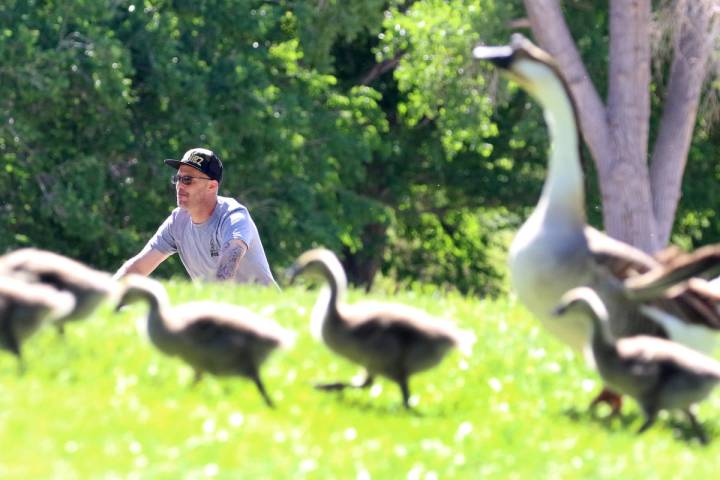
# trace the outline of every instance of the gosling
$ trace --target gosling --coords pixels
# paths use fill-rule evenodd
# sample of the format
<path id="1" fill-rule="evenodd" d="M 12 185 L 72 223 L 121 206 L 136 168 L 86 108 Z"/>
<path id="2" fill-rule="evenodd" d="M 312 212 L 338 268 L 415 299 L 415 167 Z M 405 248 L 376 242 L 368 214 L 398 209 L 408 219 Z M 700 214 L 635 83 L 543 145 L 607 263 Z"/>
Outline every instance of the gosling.
<path id="1" fill-rule="evenodd" d="M 147 277 L 131 274 L 120 280 L 122 292 L 116 311 L 125 305 L 145 300 L 149 306 L 147 321 L 148 336 L 153 345 L 166 355 L 179 357 L 194 369 L 197 382 L 205 372 L 220 376 L 242 376 L 252 380 L 268 406 L 275 407 L 260 378 L 260 367 L 272 351 L 280 347 L 289 347 L 294 341 L 294 333 L 283 328 L 273 321 L 259 316 L 249 310 L 235 305 L 207 302 L 186 303 L 171 309 L 165 288 L 160 283 Z"/>
<path id="2" fill-rule="evenodd" d="M 74 308 L 75 300 L 71 293 L 59 291 L 49 286 L 40 284 L 29 284 L 19 279 L 4 276 L 0 276 L 0 348 L 9 351 L 18 358 L 20 369 L 24 369 L 21 351 L 22 344 L 45 324 L 66 315 Z"/>
<path id="3" fill-rule="evenodd" d="M 347 305 L 341 303 L 345 294 L 347 281 L 345 273 L 335 254 L 329 250 L 318 248 L 303 253 L 288 271 L 292 283 L 298 275 L 305 273 L 318 274 L 327 281 L 328 285 L 318 300 L 313 314 L 312 329 L 332 351 L 366 368 L 366 380 L 360 385 L 341 382 L 315 385 L 320 390 L 341 390 L 347 388 L 366 388 L 373 384 L 375 375 L 381 375 L 397 383 L 401 391 L 404 408 L 409 408 L 410 391 L 408 382 L 411 375 L 427 370 L 439 364 L 452 347 L 457 347 L 464 353 L 469 355 L 475 338 L 473 334 L 459 329 L 449 322 L 430 317 L 426 312 L 403 305 L 383 303 L 365 302 Z"/>
<path id="4" fill-rule="evenodd" d="M 57 289 L 70 292 L 75 298 L 75 305 L 73 309 L 61 318 L 57 319 L 54 324 L 60 333 L 64 333 L 64 327 L 67 322 L 80 320 L 88 317 L 99 305 L 106 298 L 115 294 L 116 284 L 108 273 L 96 270 L 68 257 L 49 251 L 33 248 L 24 248 L 8 253 L 0 258 L 0 274 L 21 278 L 30 283 L 37 283 L 50 285 Z"/>
<path id="5" fill-rule="evenodd" d="M 640 335 L 616 340 L 610 335 L 608 310 L 599 295 L 590 287 L 577 287 L 564 294 L 555 312 L 558 316 L 573 311 L 584 314 L 592 323 L 591 347 L 597 368 L 604 381 L 616 391 L 632 396 L 640 405 L 646 418 L 638 433 L 646 431 L 655 421 L 660 410 L 680 409 L 686 414 L 696 435 L 703 444 L 707 444 L 707 438 L 691 409 L 692 405 L 706 398 L 720 379 L 720 362 L 681 344 L 658 337 Z"/>

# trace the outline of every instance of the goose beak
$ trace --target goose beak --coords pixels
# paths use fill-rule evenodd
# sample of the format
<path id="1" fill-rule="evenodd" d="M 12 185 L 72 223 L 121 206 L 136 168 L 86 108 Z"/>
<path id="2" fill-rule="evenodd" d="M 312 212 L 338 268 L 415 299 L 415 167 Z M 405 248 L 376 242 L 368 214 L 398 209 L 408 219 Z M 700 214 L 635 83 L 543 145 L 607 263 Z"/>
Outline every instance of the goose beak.
<path id="1" fill-rule="evenodd" d="M 490 61 L 498 67 L 504 69 L 508 69 L 512 61 L 514 50 L 511 46 L 495 46 L 477 45 L 472 51 L 474 59 Z"/>

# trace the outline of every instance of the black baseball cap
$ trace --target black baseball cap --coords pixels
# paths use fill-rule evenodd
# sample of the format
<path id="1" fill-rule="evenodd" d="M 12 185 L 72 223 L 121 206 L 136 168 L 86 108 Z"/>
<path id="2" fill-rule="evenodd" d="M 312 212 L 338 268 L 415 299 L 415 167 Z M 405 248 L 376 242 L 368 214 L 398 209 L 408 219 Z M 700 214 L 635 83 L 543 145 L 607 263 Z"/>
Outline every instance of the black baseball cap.
<path id="1" fill-rule="evenodd" d="M 194 148 L 186 151 L 181 160 L 169 159 L 165 159 L 164 163 L 178 170 L 182 164 L 196 169 L 207 175 L 211 179 L 221 182 L 223 174 L 223 166 L 221 160 L 213 151 L 203 148 Z"/>

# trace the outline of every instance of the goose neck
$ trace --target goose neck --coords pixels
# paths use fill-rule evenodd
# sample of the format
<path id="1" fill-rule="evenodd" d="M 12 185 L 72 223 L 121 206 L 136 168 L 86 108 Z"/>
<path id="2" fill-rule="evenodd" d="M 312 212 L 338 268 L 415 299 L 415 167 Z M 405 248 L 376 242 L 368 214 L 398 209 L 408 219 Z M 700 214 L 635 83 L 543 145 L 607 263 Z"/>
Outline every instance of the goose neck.
<path id="1" fill-rule="evenodd" d="M 577 117 L 571 100 L 561 81 L 556 79 L 540 91 L 536 98 L 540 101 L 544 111 L 544 116 L 550 136 L 550 151 L 547 177 L 543 190 L 542 198 L 553 208 L 572 208 L 575 212 L 575 216 L 584 219 L 584 200 L 585 196 L 582 170 L 579 151 L 579 138 Z"/>

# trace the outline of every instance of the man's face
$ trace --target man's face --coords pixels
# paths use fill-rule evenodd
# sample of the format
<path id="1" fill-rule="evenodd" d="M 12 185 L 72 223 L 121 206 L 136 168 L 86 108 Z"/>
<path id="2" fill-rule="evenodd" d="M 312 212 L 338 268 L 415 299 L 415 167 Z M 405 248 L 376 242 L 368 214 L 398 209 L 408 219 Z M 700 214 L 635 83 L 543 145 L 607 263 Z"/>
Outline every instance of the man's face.
<path id="1" fill-rule="evenodd" d="M 209 191 L 209 185 L 211 182 L 205 174 L 194 168 L 185 165 L 181 165 L 177 173 L 182 176 L 189 176 L 193 177 L 191 185 L 186 185 L 179 181 L 176 184 L 176 198 L 178 207 L 186 209 L 191 208 L 199 203 Z"/>

